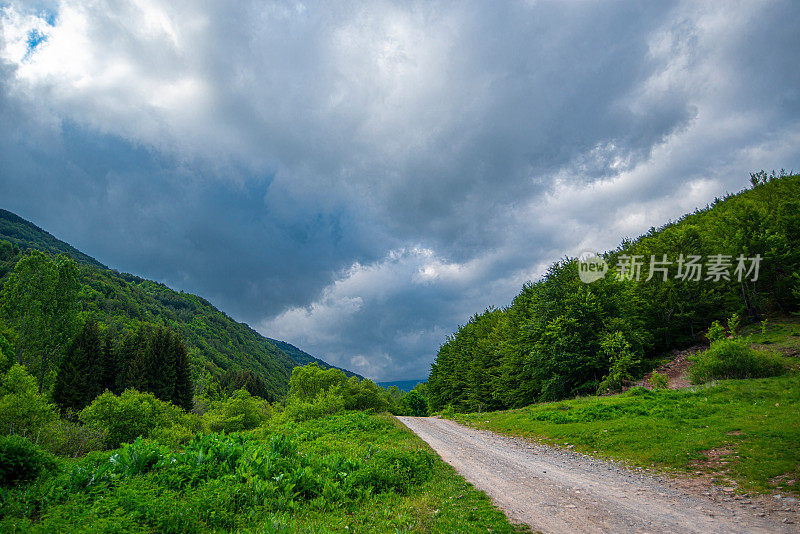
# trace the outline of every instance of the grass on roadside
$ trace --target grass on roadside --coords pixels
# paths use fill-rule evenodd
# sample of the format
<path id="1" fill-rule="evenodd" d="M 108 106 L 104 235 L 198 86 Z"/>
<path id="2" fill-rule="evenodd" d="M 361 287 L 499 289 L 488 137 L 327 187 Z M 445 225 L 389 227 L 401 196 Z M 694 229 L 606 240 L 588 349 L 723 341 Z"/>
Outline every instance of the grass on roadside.
<path id="1" fill-rule="evenodd" d="M 800 376 L 794 374 L 774 378 L 725 381 L 712 385 L 679 390 L 649 391 L 638 387 L 616 396 L 583 398 L 560 402 L 535 405 L 516 410 L 454 416 L 455 420 L 479 428 L 536 439 L 555 445 L 573 444 L 578 451 L 624 460 L 634 464 L 713 473 L 737 482 L 742 489 L 764 491 L 779 489 L 800 495 Z"/>
<path id="2" fill-rule="evenodd" d="M 110 452 L 93 453 L 79 460 L 62 460 L 57 470 L 26 484 L 0 488 L 0 532 L 184 532 L 235 531 L 257 533 L 322 532 L 518 532 L 482 492 L 477 491 L 437 457 L 423 442 L 390 416 L 350 412 L 301 423 L 275 424 L 242 434 L 200 436 L 183 448 L 175 449 L 146 439 Z"/>
<path id="3" fill-rule="evenodd" d="M 648 390 L 636 388 L 619 395 L 604 397 L 590 397 L 534 405 L 521 409 L 479 414 L 457 414 L 450 418 L 475 427 L 526 437 L 561 446 L 570 444 L 582 452 L 610 457 L 642 466 L 653 466 L 691 472 L 699 471 L 733 481 L 746 490 L 791 492 L 800 496 L 800 331 L 800 317 L 773 319 L 743 328 L 741 339 L 757 348 L 777 352 L 789 373 L 778 377 L 743 380 L 727 380 L 681 390 Z"/>

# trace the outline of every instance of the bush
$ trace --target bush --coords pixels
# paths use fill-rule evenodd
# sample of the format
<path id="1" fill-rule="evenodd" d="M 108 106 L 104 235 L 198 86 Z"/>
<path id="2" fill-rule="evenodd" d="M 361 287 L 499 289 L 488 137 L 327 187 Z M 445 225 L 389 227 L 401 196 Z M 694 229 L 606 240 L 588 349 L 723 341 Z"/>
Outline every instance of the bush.
<path id="1" fill-rule="evenodd" d="M 56 422 L 50 427 L 49 438 L 47 442 L 42 443 L 43 447 L 61 456 L 74 457 L 83 456 L 89 452 L 104 449 L 107 438 L 107 430 L 96 426 L 88 425 L 82 425 L 78 423 L 62 419 Z"/>
<path id="2" fill-rule="evenodd" d="M 239 389 L 229 399 L 212 402 L 210 409 L 203 415 L 203 422 L 206 427 L 213 432 L 231 432 L 249 430 L 257 427 L 271 417 L 272 412 L 270 404 L 265 400 L 252 396 L 246 389 Z"/>
<path id="3" fill-rule="evenodd" d="M 387 409 L 389 404 L 382 389 L 369 379 L 364 379 L 360 381 L 357 377 L 351 377 L 337 387 L 332 388 L 335 391 L 340 391 L 345 405 L 345 409 L 350 410 L 365 410 L 372 409 L 379 412 Z"/>
<path id="4" fill-rule="evenodd" d="M 455 412 L 454 408 L 452 404 L 447 404 L 443 410 L 441 412 L 441 416 L 446 419 L 450 419 L 454 417 L 455 416 Z"/>
<path id="5" fill-rule="evenodd" d="M 433 459 L 430 454 L 420 450 L 408 452 L 386 452 L 380 451 L 371 458 L 365 467 L 354 472 L 348 479 L 348 483 L 354 487 L 368 488 L 375 493 L 391 491 L 403 494 L 407 492 L 411 486 L 421 483 L 429 478 L 434 464 Z"/>
<path id="6" fill-rule="evenodd" d="M 288 420 L 303 421 L 322 417 L 343 411 L 345 407 L 344 399 L 340 394 L 329 391 L 321 393 L 311 402 L 298 399 L 290 398 L 284 410 L 281 415 L 284 420 Z"/>
<path id="7" fill-rule="evenodd" d="M 694 363 L 689 372 L 691 382 L 695 384 L 703 383 L 716 379 L 741 379 L 766 377 L 779 375 L 785 371 L 785 367 L 776 354 L 766 351 L 759 351 L 754 349 L 741 339 L 729 339 L 723 338 L 712 342 L 711 347 L 707 350 L 690 358 Z"/>
<path id="8" fill-rule="evenodd" d="M 290 389 L 285 409 L 282 415 L 282 419 L 307 420 L 332 414 L 344 410 L 363 410 L 386 411 L 391 405 L 390 395 L 369 379 L 360 380 L 356 377 L 347 378 L 341 370 L 333 369 L 323 370 L 314 363 L 301 367 L 294 367 L 290 381 Z"/>
<path id="9" fill-rule="evenodd" d="M 706 336 L 710 343 L 714 343 L 715 342 L 723 339 L 726 337 L 726 333 L 725 328 L 721 325 L 719 321 L 714 321 L 707 332 Z"/>
<path id="10" fill-rule="evenodd" d="M 601 342 L 601 352 L 605 357 L 609 358 L 610 364 L 610 368 L 608 374 L 599 385 L 597 389 L 598 394 L 621 391 L 624 386 L 633 379 L 631 371 L 639 362 L 634 359 L 634 354 L 630 345 L 625 338 L 622 332 L 617 331 L 605 334 Z"/>
<path id="11" fill-rule="evenodd" d="M 424 417 L 428 415 L 428 408 L 426 399 L 420 393 L 415 390 L 412 390 L 402 396 L 400 403 L 402 412 L 405 415 Z"/>
<path id="12" fill-rule="evenodd" d="M 159 400 L 151 393 L 142 393 L 133 389 L 129 389 L 118 396 L 108 391 L 97 397 L 90 405 L 80 412 L 79 417 L 84 424 L 94 426 L 107 432 L 106 445 L 110 448 L 118 448 L 120 444 L 130 442 L 139 436 L 148 437 L 157 428 L 166 428 L 176 425 L 182 425 L 188 428 L 199 428 L 197 417 L 188 414 L 173 404 Z"/>
<path id="13" fill-rule="evenodd" d="M 651 386 L 655 389 L 668 389 L 668 380 L 666 376 L 661 374 L 654 370 L 651 375 L 650 382 Z"/>
<path id="14" fill-rule="evenodd" d="M 27 436 L 37 442 L 43 438 L 47 438 L 52 426 L 58 419 L 58 415 L 54 405 L 50 404 L 43 395 L 39 394 L 35 379 L 26 370 L 24 366 L 15 364 L 6 374 L 0 386 L 0 434 L 15 434 Z"/>
<path id="15" fill-rule="evenodd" d="M 53 456 L 34 444 L 26 438 L 21 436 L 5 436 L 0 438 L 0 485 L 7 486 L 32 480 L 44 472 L 53 470 L 57 465 Z"/>

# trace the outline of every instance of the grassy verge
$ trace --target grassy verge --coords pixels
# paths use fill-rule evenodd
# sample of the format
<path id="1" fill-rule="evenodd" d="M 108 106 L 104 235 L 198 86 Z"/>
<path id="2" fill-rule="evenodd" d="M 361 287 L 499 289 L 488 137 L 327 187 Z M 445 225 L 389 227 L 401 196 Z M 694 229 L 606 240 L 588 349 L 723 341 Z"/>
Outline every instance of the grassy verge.
<path id="1" fill-rule="evenodd" d="M 479 428 L 532 438 L 556 445 L 572 445 L 579 451 L 625 460 L 637 465 L 673 468 L 686 471 L 711 473 L 737 482 L 742 489 L 762 491 L 777 489 L 800 494 L 800 378 L 796 374 L 776 378 L 725 381 L 712 386 L 675 390 L 646 391 L 638 388 L 617 396 L 577 399 L 556 403 L 547 403 L 509 411 L 454 416 L 457 421 Z"/>
<path id="2" fill-rule="evenodd" d="M 0 531 L 7 532 L 189 532 L 234 531 L 259 533 L 296 532 L 513 532 L 517 530 L 483 493 L 476 490 L 439 459 L 424 443 L 389 416 L 351 412 L 311 421 L 268 426 L 244 434 L 200 436 L 179 451 L 149 440 L 139 440 L 118 450 L 91 454 L 81 460 L 63 460 L 60 468 L 30 483 L 0 490 Z"/>
<path id="3" fill-rule="evenodd" d="M 779 351 L 791 370 L 789 374 L 772 378 L 744 380 L 728 380 L 681 390 L 648 391 L 638 387 L 616 396 L 580 398 L 561 402 L 539 404 L 516 410 L 477 414 L 456 414 L 454 419 L 465 424 L 502 433 L 521 436 L 560 446 L 571 446 L 582 452 L 619 459 L 637 465 L 711 474 L 721 482 L 732 483 L 747 491 L 779 491 L 800 494 L 800 376 L 797 371 L 800 340 L 800 324 L 795 320 L 784 320 L 777 324 L 769 324 L 762 334 L 760 328 L 752 327 L 745 333 L 747 341 L 757 346 Z"/>

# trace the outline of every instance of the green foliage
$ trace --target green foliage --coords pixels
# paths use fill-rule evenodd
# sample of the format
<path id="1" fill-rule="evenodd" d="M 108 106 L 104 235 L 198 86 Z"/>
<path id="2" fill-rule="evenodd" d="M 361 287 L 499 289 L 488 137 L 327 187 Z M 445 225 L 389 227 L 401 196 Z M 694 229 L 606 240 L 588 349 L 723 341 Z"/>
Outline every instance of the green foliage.
<path id="1" fill-rule="evenodd" d="M 290 420 L 303 421 L 328 416 L 345 410 L 345 401 L 341 394 L 331 389 L 326 391 L 320 392 L 313 400 L 303 400 L 299 398 L 290 398 L 285 407 L 281 415 L 283 420 Z"/>
<path id="2" fill-rule="evenodd" d="M 283 419 L 307 420 L 325 416 L 344 410 L 365 410 L 384 411 L 389 408 L 391 400 L 387 392 L 368 379 L 359 380 L 356 376 L 347 377 L 341 370 L 334 368 L 322 369 L 315 362 L 304 366 L 294 367 L 290 381 L 290 389 L 282 415 Z"/>
<path id="3" fill-rule="evenodd" d="M 318 395 L 327 391 L 335 387 L 340 387 L 346 380 L 345 374 L 336 369 L 322 369 L 314 363 L 303 366 L 295 367 L 292 371 L 289 387 L 289 399 L 294 399 L 304 401 L 310 401 L 316 399 Z"/>
<path id="4" fill-rule="evenodd" d="M 12 330 L 3 330 L 0 324 L 0 375 L 6 373 L 14 363 L 13 341 L 15 336 Z"/>
<path id="5" fill-rule="evenodd" d="M 405 415 L 423 417 L 428 415 L 428 407 L 426 398 L 416 390 L 412 390 L 412 391 L 405 393 L 401 398 L 400 404 L 402 412 Z"/>
<path id="6" fill-rule="evenodd" d="M 726 337 L 726 333 L 725 329 L 720 322 L 715 320 L 709 328 L 708 332 L 706 334 L 707 339 L 712 343 L 725 338 Z"/>
<path id="7" fill-rule="evenodd" d="M 391 491 L 401 493 L 406 493 L 413 487 L 425 481 L 431 474 L 433 463 L 433 459 L 430 454 L 419 450 L 410 452 L 388 452 L 380 451 L 371 457 L 365 467 L 354 472 L 347 481 L 350 486 L 356 488 L 364 488 L 377 493 Z"/>
<path id="8" fill-rule="evenodd" d="M 323 369 L 329 369 L 333 368 L 341 370 L 348 377 L 354 376 L 362 380 L 364 377 L 346 369 L 335 367 L 322 360 L 311 355 L 291 344 L 286 342 L 269 338 L 265 338 L 272 344 L 294 360 L 298 366 L 305 366 L 309 364 L 314 363 Z"/>
<path id="9" fill-rule="evenodd" d="M 179 425 L 189 428 L 197 428 L 197 421 L 190 415 L 170 403 L 159 400 L 151 393 L 143 393 L 130 388 L 118 396 L 111 392 L 107 391 L 99 396 L 87 407 L 80 412 L 79 417 L 84 424 L 96 427 L 107 433 L 106 444 L 112 448 L 131 441 L 138 437 L 149 437 L 154 430 Z"/>
<path id="10" fill-rule="evenodd" d="M 444 418 L 452 418 L 455 416 L 455 412 L 454 408 L 452 404 L 447 404 L 441 411 L 441 416 Z"/>
<path id="11" fill-rule="evenodd" d="M 213 432 L 233 432 L 253 429 L 271 418 L 272 411 L 271 407 L 267 401 L 251 395 L 243 389 L 236 392 L 230 398 L 213 402 L 210 408 L 203 416 L 203 425 Z"/>
<path id="12" fill-rule="evenodd" d="M 15 364 L 5 375 L 0 386 L 0 434 L 16 434 L 29 437 L 35 441 L 48 437 L 51 427 L 58 419 L 57 411 L 38 390 L 35 378 L 28 374 L 24 366 Z"/>
<path id="13" fill-rule="evenodd" d="M 17 333 L 17 360 L 26 366 L 37 378 L 39 391 L 49 387 L 53 382 L 52 363 L 54 358 L 57 363 L 76 331 L 78 306 L 77 295 L 80 286 L 77 263 L 64 255 L 52 259 L 37 250 L 32 250 L 18 261 L 2 287 L 0 298 L 1 311 L 6 321 Z"/>
<path id="14" fill-rule="evenodd" d="M 296 365 L 293 360 L 245 324 L 236 322 L 200 297 L 171 290 L 163 285 L 108 269 L 76 251 L 69 253 L 80 261 L 76 274 L 80 290 L 75 294 L 77 309 L 63 316 L 106 324 L 109 335 L 119 338 L 145 324 L 161 325 L 177 333 L 186 345 L 190 376 L 200 374 L 204 369 L 219 377 L 251 374 L 247 384 L 233 384 L 227 389 L 228 394 L 242 387 L 273 402 L 286 393 L 290 371 Z M 43 387 L 47 389 L 54 379 L 55 369 L 75 330 L 64 336 L 49 336 L 61 328 L 40 314 L 34 305 L 29 308 L 36 321 L 26 323 L 17 310 L 26 309 L 11 303 L 3 296 L 0 303 L 6 302 L 6 310 L 0 317 L 19 334 L 17 348 L 24 348 L 25 359 L 21 360 L 38 377 L 40 361 L 45 354 Z M 41 248 L 49 252 L 75 250 L 64 243 L 55 248 L 48 245 L 49 234 L 44 234 L 38 239 L 34 232 L 43 232 L 33 226 L 18 234 L 4 233 L 17 231 L 5 225 L 0 211 L 0 238 L 13 239 L 26 248 Z M 27 257 L 21 250 L 1 240 L 0 285 L 7 286 L 14 276 L 11 272 L 16 264 Z M 43 344 L 46 340 L 63 342 L 57 352 L 45 351 Z M 58 302 L 39 292 L 42 302 Z M 185 390 L 183 400 L 180 404 L 187 404 Z M 62 292 L 61 296 L 68 296 L 70 292 Z M 22 332 L 23 323 L 28 334 Z M 30 253 L 48 258 L 37 252 Z M 54 361 L 50 354 L 57 354 Z M 41 331 L 49 334 L 41 337 Z M 64 258 L 54 261 L 69 261 Z"/>
<path id="15" fill-rule="evenodd" d="M 0 261 L 19 254 L 20 250 L 36 249 L 52 255 L 64 254 L 83 264 L 91 265 L 96 267 L 105 268 L 103 264 L 91 257 L 82 253 L 73 247 L 57 239 L 39 227 L 9 211 L 0 208 L 0 236 L 4 237 L 0 244 Z M 0 278 L 5 274 L 0 270 Z"/>
<path id="16" fill-rule="evenodd" d="M 76 412 L 84 408 L 101 392 L 102 366 L 103 360 L 101 335 L 96 323 L 87 323 L 71 343 L 61 363 L 57 374 L 53 391 L 53 401 L 64 411 L 70 410 Z"/>
<path id="17" fill-rule="evenodd" d="M 211 434 L 194 437 L 178 449 L 151 439 L 138 439 L 111 452 L 95 453 L 68 463 L 63 470 L 39 478 L 31 484 L 7 490 L 0 504 L 0 531 L 19 529 L 47 532 L 72 532 L 87 528 L 113 531 L 192 532 L 229 531 L 256 532 L 405 532 L 414 531 L 451 532 L 458 531 L 511 533 L 514 529 L 486 496 L 472 488 L 409 431 L 388 417 L 350 412 L 300 423 L 292 421 L 239 434 Z"/>
<path id="18" fill-rule="evenodd" d="M 526 284 L 508 307 L 475 315 L 442 343 L 428 379 L 430 409 L 439 410 L 451 403 L 458 412 L 498 410 L 621 388 L 622 384 L 648 370 L 667 351 L 684 348 L 698 342 L 702 328 L 716 320 L 708 335 L 715 341 L 727 335 L 719 321 L 727 318 L 733 336 L 742 325 L 760 320 L 763 315 L 772 311 L 797 312 L 800 300 L 800 250 L 800 176 L 758 175 L 758 187 L 717 200 L 714 204 L 621 245 L 603 256 L 611 268 L 605 277 L 588 285 L 579 280 L 576 260 L 567 258 L 552 265 L 540 280 Z M 680 255 L 697 255 L 705 259 L 718 254 L 731 256 L 730 279 L 710 280 L 704 272 L 698 281 L 677 278 Z M 617 278 L 621 258 L 638 256 L 644 266 L 639 280 Z M 735 271 L 739 255 L 749 258 L 761 255 L 757 281 L 742 273 L 741 281 Z M 602 344 L 619 332 L 629 346 L 625 351 L 609 351 Z M 649 269 L 650 259 L 661 260 L 665 254 L 672 262 L 666 275 Z"/>
<path id="19" fill-rule="evenodd" d="M 610 360 L 610 367 L 608 375 L 603 379 L 598 388 L 598 393 L 613 392 L 619 391 L 629 382 L 633 379 L 631 370 L 639 362 L 635 360 L 630 344 L 625 339 L 624 335 L 619 330 L 613 333 L 606 335 L 601 341 L 601 353 Z"/>
<path id="20" fill-rule="evenodd" d="M 653 371 L 651 375 L 650 382 L 651 386 L 656 390 L 663 389 L 668 389 L 669 385 L 667 377 L 655 371 Z"/>
<path id="21" fill-rule="evenodd" d="M 709 349 L 691 357 L 693 364 L 689 371 L 691 382 L 697 384 L 719 379 L 734 379 L 757 378 L 775 376 L 785 372 L 786 367 L 776 354 L 766 351 L 752 349 L 744 339 L 727 339 L 723 338 L 712 342 Z"/>
<path id="22" fill-rule="evenodd" d="M 46 449 L 60 456 L 73 458 L 83 456 L 93 451 L 106 449 L 107 430 L 91 425 L 83 425 L 77 422 L 66 419 L 59 419 L 49 426 L 47 435 L 48 439 L 42 443 Z"/>
<path id="23" fill-rule="evenodd" d="M 727 322 L 728 330 L 731 336 L 735 336 L 738 335 L 739 330 L 741 323 L 741 318 L 738 313 L 734 313 L 734 314 L 730 316 Z"/>
<path id="24" fill-rule="evenodd" d="M 620 395 L 574 399 L 552 403 L 542 403 L 515 410 L 456 416 L 458 421 L 480 428 L 561 445 L 569 443 L 582 453 L 618 459 L 640 466 L 677 469 L 692 473 L 701 471 L 711 476 L 733 479 L 742 491 L 772 491 L 800 493 L 800 478 L 788 475 L 796 473 L 800 454 L 800 375 L 795 373 L 772 378 L 727 381 L 701 387 L 649 391 L 637 386 Z M 731 451 L 724 458 L 724 466 L 708 461 L 708 451 Z"/>
<path id="25" fill-rule="evenodd" d="M 0 485 L 8 486 L 32 480 L 45 472 L 54 470 L 56 466 L 55 458 L 49 453 L 43 450 L 24 437 L 20 436 L 0 436 Z"/>

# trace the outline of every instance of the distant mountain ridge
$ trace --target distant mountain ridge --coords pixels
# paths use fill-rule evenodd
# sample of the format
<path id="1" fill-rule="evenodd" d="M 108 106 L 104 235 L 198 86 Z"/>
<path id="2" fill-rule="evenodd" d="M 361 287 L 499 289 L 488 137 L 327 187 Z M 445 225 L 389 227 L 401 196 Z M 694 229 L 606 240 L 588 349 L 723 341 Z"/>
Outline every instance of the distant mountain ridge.
<path id="1" fill-rule="evenodd" d="M 78 250 L 67 243 L 56 238 L 46 231 L 29 221 L 7 210 L 0 209 L 0 238 L 7 241 L 20 248 L 26 250 L 34 248 L 52 254 L 67 254 L 80 263 L 100 268 L 107 269 L 108 267 L 92 257 Z"/>
<path id="2" fill-rule="evenodd" d="M 289 378 L 294 367 L 315 361 L 321 366 L 328 368 L 333 366 L 287 343 L 266 338 L 245 324 L 237 322 L 203 298 L 192 294 L 175 291 L 163 284 L 111 269 L 27 220 L 7 210 L 0 209 L 0 241 L 9 241 L 16 249 L 0 253 L 0 286 L 26 250 L 36 249 L 52 254 L 67 254 L 79 263 L 81 279 L 84 288 L 80 296 L 81 308 L 88 318 L 102 322 L 113 332 L 120 333 L 142 323 L 162 324 L 178 331 L 187 345 L 196 379 L 206 372 L 214 375 L 251 372 L 262 380 L 262 396 L 275 401 L 287 392 Z M 343 369 L 349 375 L 355 374 Z"/>
<path id="3" fill-rule="evenodd" d="M 420 379 L 416 380 L 389 381 L 377 382 L 378 385 L 384 388 L 388 388 L 392 386 L 396 386 L 402 391 L 407 392 L 412 390 L 419 384 L 427 381 L 424 379 Z"/>
<path id="4" fill-rule="evenodd" d="M 333 368 L 343 371 L 348 377 L 355 376 L 362 380 L 364 377 L 358 374 L 343 368 L 331 365 L 324 361 L 311 355 L 291 344 L 286 342 L 269 338 L 265 338 L 270 342 L 276 346 L 285 353 L 291 357 L 301 366 L 306 365 L 311 363 L 315 363 L 322 368 L 326 369 Z"/>

